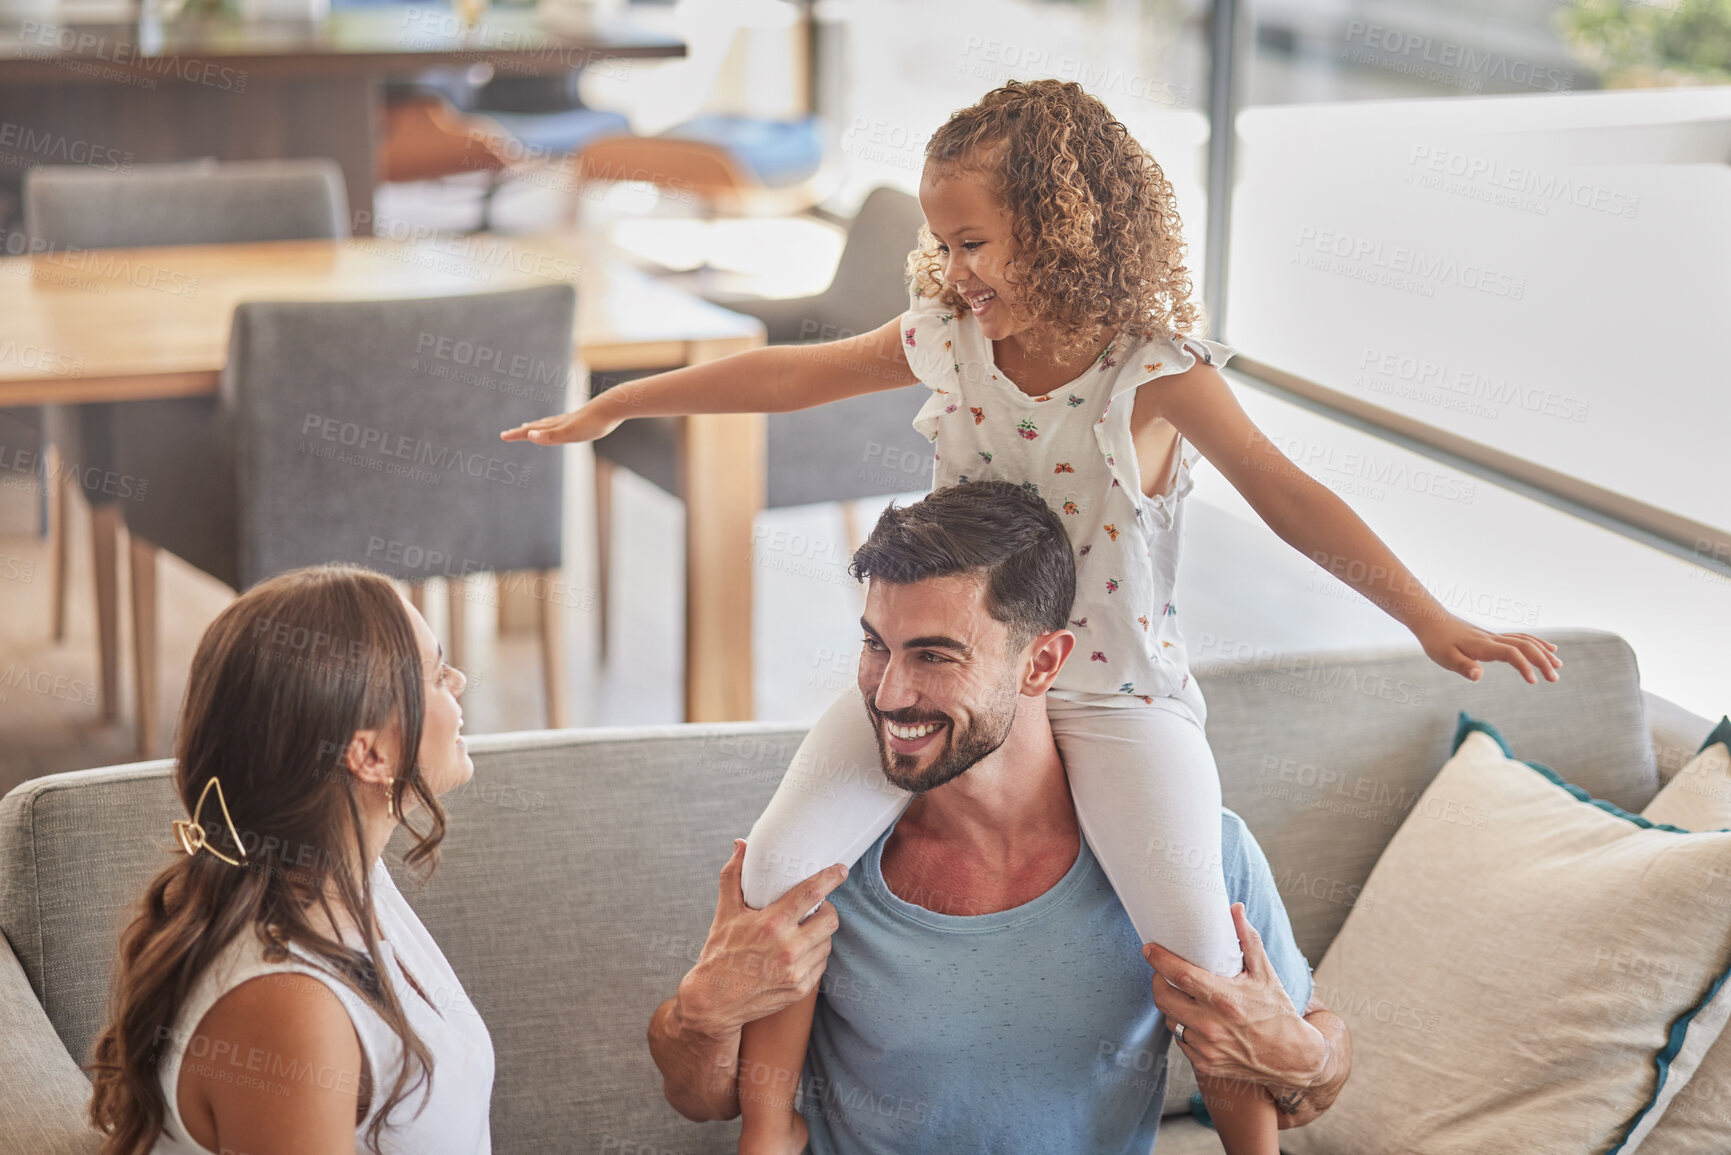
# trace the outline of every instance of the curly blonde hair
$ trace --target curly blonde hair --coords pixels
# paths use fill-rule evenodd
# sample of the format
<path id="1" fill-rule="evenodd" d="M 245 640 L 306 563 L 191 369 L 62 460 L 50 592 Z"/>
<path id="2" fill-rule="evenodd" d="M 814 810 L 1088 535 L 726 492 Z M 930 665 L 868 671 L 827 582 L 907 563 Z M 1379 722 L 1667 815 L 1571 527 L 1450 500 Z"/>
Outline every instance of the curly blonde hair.
<path id="1" fill-rule="evenodd" d="M 1162 169 L 1101 102 L 1073 82 L 1043 79 L 1010 82 L 988 93 L 975 105 L 954 114 L 929 140 L 924 156 L 941 180 L 962 173 L 984 173 L 1013 218 L 1013 232 L 1019 251 L 1010 265 L 1019 289 L 1012 308 L 1031 327 L 1022 338 L 1030 352 L 1064 359 L 1095 343 L 1104 328 L 1141 340 L 1187 333 L 1199 324 L 1173 190 Z M 969 306 L 943 278 L 937 240 L 922 226 L 919 247 L 909 255 L 908 270 L 913 289 L 961 313 Z"/>

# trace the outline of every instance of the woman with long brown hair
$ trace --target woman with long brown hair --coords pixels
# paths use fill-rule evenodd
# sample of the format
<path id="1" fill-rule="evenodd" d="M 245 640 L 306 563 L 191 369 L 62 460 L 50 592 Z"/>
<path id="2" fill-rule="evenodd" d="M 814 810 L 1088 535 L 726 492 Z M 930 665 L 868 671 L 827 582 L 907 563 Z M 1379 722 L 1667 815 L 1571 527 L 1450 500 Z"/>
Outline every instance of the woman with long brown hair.
<path id="1" fill-rule="evenodd" d="M 447 664 L 426 622 L 382 575 L 351 566 L 324 566 L 283 573 L 245 592 L 208 628 L 197 649 L 176 738 L 175 785 L 190 817 L 174 822 L 174 860 L 151 883 L 119 946 L 108 1023 L 93 1047 L 91 1120 L 106 1136 L 102 1155 L 335 1155 L 352 1152 L 470 1155 L 489 1151 L 488 1111 L 494 1064 L 490 1035 L 438 947 L 397 890 L 380 856 L 399 824 L 411 835 L 405 861 L 423 874 L 435 866 L 446 818 L 436 798 L 474 773 L 460 730 L 463 675 Z"/>

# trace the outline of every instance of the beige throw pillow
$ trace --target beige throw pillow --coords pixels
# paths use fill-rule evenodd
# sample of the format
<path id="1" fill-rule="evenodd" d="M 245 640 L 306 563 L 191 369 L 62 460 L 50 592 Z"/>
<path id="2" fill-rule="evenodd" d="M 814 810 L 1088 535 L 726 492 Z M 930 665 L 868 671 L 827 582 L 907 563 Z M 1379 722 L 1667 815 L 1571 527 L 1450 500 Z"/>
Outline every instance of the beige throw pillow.
<path id="1" fill-rule="evenodd" d="M 1643 1148 L 1651 1155 L 1722 1155 L 1731 1150 L 1731 1030 L 1726 1031 L 1711 1045 L 1694 1074 L 1666 1110 Z M 1697 754 L 1643 811 L 1643 818 L 1695 831 L 1731 828 L 1731 717 L 1724 717 Z M 1731 922 L 1731 861 L 1727 864 L 1712 892 L 1720 901 L 1720 918 Z"/>
<path id="2" fill-rule="evenodd" d="M 1692 760 L 1662 789 L 1642 812 L 1642 816 L 1652 823 L 1673 825 L 1692 831 L 1731 828 L 1731 717 L 1724 717 Z M 1724 1145 L 1731 1151 L 1731 1138 Z"/>
<path id="3" fill-rule="evenodd" d="M 1722 896 L 1711 892 L 1731 858 L 1731 834 L 1663 830 L 1569 786 L 1548 769 L 1515 760 L 1495 728 L 1461 714 L 1454 752 L 1381 856 L 1349 917 L 1315 973 L 1317 996 L 1345 1019 L 1353 1034 L 1354 1071 L 1336 1105 L 1310 1126 L 1282 1135 L 1282 1148 L 1293 1155 L 1526 1155 L 1542 1152 L 1634 1155 L 1731 1016 L 1731 922 Z"/>

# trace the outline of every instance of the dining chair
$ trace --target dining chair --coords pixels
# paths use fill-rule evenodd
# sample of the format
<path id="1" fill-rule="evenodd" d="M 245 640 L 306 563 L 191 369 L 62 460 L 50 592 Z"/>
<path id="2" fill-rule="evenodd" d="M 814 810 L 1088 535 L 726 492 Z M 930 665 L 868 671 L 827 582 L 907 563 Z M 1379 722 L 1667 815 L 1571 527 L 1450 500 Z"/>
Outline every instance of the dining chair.
<path id="1" fill-rule="evenodd" d="M 325 159 L 223 162 L 209 160 L 143 165 L 112 171 L 80 166 L 42 166 L 27 171 L 23 184 L 23 225 L 33 244 L 59 250 L 339 238 L 351 236 L 345 187 L 337 164 Z M 54 641 L 64 640 L 68 565 L 67 515 L 74 487 L 81 490 L 91 510 L 100 715 L 105 721 L 118 716 L 118 635 L 117 544 L 121 515 L 118 500 L 104 480 L 114 474 L 112 439 L 116 417 L 134 418 L 160 402 L 139 402 L 44 406 L 42 423 L 55 460 L 48 475 L 65 479 L 54 485 L 49 547 L 52 561 L 50 630 Z"/>
<path id="2" fill-rule="evenodd" d="M 933 459 L 932 445 L 911 426 L 921 401 L 907 390 L 888 390 L 800 411 L 768 414 L 766 508 L 841 502 L 850 543 L 859 539 L 848 501 L 929 489 Z M 764 321 L 771 345 L 828 341 L 876 329 L 908 308 L 905 261 L 925 220 L 916 197 L 887 187 L 871 191 L 853 220 L 834 277 L 827 288 L 814 296 L 789 299 L 719 297 L 716 302 Z M 675 454 L 677 418 L 638 418 L 594 443 L 597 513 L 599 642 L 603 657 L 606 653 L 614 469 L 625 468 L 675 496 L 681 493 Z M 644 374 L 591 374 L 594 393 Z"/>
<path id="3" fill-rule="evenodd" d="M 567 406 L 577 294 L 562 283 L 513 291 L 395 300 L 239 304 L 235 311 L 229 354 L 218 395 L 163 401 L 114 427 L 117 467 L 151 481 L 151 500 L 127 505 L 141 744 L 155 742 L 157 641 L 155 578 L 157 550 L 166 550 L 238 591 L 294 567 L 331 562 L 359 563 L 410 583 L 446 578 L 452 607 L 446 657 L 458 665 L 470 573 L 528 575 L 538 612 L 548 725 L 565 725 L 558 608 L 574 599 L 562 580 L 562 456 L 498 439 L 498 430 Z"/>

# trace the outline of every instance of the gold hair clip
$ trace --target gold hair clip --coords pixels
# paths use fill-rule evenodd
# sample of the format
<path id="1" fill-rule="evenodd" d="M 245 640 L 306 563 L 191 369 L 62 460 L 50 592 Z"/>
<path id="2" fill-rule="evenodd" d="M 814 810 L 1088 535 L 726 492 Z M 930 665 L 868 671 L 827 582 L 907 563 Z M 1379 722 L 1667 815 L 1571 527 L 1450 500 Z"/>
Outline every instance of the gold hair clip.
<path id="1" fill-rule="evenodd" d="M 227 808 L 222 789 L 217 778 L 213 775 L 207 782 L 200 795 L 191 819 L 181 819 L 173 821 L 173 829 L 184 851 L 190 856 L 195 856 L 201 848 L 230 865 L 244 866 L 246 857 L 244 846 Z M 199 820 L 204 801 L 214 787 L 228 829 L 241 855 L 239 861 L 219 851 L 207 841 L 205 832 Z"/>

